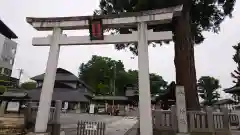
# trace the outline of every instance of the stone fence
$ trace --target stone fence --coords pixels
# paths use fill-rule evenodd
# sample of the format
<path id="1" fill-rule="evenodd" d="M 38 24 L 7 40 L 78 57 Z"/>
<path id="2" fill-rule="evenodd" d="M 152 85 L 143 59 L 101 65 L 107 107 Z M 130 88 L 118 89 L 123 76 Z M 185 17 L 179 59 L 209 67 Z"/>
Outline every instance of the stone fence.
<path id="1" fill-rule="evenodd" d="M 55 106 L 56 107 L 51 107 L 50 110 L 48 125 L 47 133 L 48 132 L 52 134 L 50 135 L 59 135 L 60 133 L 60 126 L 61 128 L 60 121 L 60 117 L 62 102 L 60 101 L 56 101 Z M 24 123 L 25 127 L 29 132 L 33 132 L 34 130 L 38 109 L 38 107 L 37 106 L 33 106 L 33 103 L 29 102 L 24 113 Z"/>

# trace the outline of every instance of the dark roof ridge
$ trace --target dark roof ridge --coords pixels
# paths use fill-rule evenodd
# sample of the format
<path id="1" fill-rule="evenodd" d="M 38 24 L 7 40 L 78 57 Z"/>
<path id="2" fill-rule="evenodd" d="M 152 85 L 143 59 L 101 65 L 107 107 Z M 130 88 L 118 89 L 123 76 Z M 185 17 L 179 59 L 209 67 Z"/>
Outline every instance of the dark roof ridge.
<path id="1" fill-rule="evenodd" d="M 4 23 L 0 18 L 0 33 L 6 37 L 10 39 L 14 39 L 18 38 L 17 35 Z"/>

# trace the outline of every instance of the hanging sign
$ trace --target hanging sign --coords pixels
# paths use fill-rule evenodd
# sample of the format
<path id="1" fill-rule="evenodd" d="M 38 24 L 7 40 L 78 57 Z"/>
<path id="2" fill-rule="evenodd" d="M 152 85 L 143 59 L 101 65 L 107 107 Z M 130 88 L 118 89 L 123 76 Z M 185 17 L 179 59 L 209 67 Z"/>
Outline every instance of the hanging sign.
<path id="1" fill-rule="evenodd" d="M 89 19 L 89 26 L 90 40 L 104 40 L 103 27 L 102 23 L 102 19 Z"/>

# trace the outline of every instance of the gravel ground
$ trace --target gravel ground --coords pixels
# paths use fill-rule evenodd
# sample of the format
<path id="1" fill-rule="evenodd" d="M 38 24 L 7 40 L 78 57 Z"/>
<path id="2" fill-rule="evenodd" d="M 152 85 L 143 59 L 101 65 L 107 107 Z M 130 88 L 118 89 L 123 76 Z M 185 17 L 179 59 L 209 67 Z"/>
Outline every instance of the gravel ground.
<path id="1" fill-rule="evenodd" d="M 106 135 L 124 135 L 124 133 L 128 131 L 137 121 L 137 119 L 133 117 L 133 118 L 124 117 L 116 116 L 100 115 L 82 114 L 71 113 L 67 113 L 65 114 L 61 114 L 61 127 L 64 132 L 65 130 L 66 135 L 76 135 L 77 131 L 77 122 L 80 121 L 100 122 L 105 122 L 106 124 Z"/>

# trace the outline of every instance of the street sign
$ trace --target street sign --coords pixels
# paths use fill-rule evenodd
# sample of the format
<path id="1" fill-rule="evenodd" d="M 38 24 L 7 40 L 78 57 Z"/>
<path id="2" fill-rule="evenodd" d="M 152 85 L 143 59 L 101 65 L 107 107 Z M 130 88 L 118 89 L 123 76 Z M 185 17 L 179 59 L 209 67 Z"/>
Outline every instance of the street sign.
<path id="1" fill-rule="evenodd" d="M 10 112 L 18 112 L 19 110 L 20 105 L 19 102 L 8 102 L 7 109 L 6 110 Z"/>
<path id="2" fill-rule="evenodd" d="M 86 123 L 85 126 L 85 130 L 95 130 L 96 132 L 97 128 L 97 124 L 91 123 Z"/>

